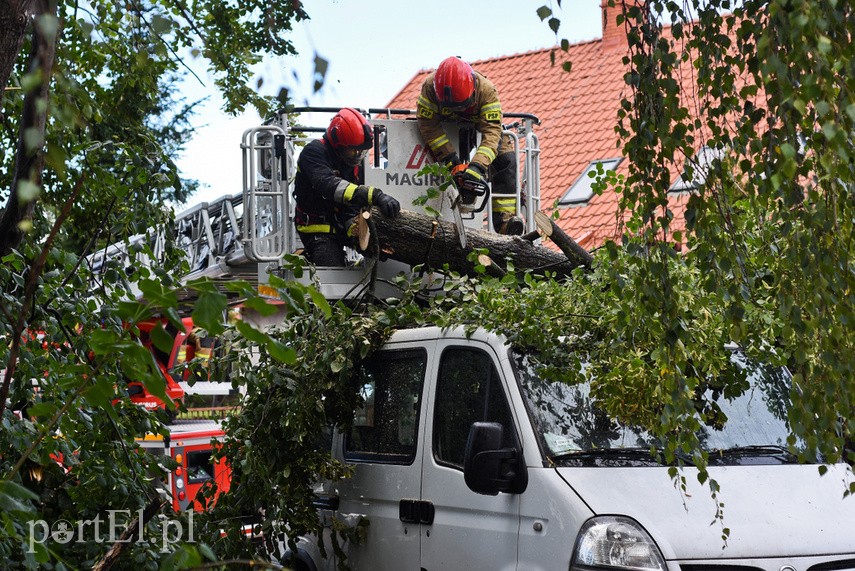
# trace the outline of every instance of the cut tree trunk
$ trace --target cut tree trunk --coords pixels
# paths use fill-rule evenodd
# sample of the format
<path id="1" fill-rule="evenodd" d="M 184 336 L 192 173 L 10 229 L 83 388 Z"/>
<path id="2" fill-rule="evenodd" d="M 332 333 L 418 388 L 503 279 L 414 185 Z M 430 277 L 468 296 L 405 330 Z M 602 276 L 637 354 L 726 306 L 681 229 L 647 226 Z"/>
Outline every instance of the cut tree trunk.
<path id="1" fill-rule="evenodd" d="M 570 259 L 576 259 L 582 261 L 585 267 L 590 268 L 593 261 L 592 255 L 580 246 L 561 229 L 552 218 L 542 212 L 537 212 L 535 215 L 535 221 L 538 228 L 542 235 L 551 239 L 562 252 Z"/>
<path id="2" fill-rule="evenodd" d="M 507 236 L 481 230 L 466 228 L 467 248 L 463 250 L 459 244 L 456 227 L 450 222 L 403 210 L 395 219 L 385 218 L 375 207 L 372 218 L 377 230 L 381 255 L 411 265 L 424 264 L 433 269 L 442 269 L 446 264 L 450 270 L 463 274 L 475 275 L 475 264 L 467 259 L 473 250 L 486 250 L 489 258 L 477 257 L 491 275 L 502 276 L 507 269 L 505 260 L 510 259 L 517 271 L 531 271 L 540 275 L 548 271 L 565 278 L 576 268 L 590 266 L 589 255 L 577 245 L 579 252 L 569 251 L 570 255 L 537 245 L 519 236 Z"/>

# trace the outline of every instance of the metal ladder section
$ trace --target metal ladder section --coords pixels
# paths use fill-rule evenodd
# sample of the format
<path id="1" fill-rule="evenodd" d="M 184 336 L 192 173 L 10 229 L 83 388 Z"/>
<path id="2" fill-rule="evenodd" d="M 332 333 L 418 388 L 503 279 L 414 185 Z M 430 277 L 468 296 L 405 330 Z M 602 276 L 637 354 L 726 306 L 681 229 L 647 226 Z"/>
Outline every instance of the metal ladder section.
<path id="1" fill-rule="evenodd" d="M 295 239 L 293 228 L 289 222 L 293 215 L 293 211 L 289 190 L 290 178 L 296 174 L 293 141 L 288 141 L 288 125 L 280 118 L 277 124 L 265 125 L 249 129 L 244 132 L 241 145 L 243 170 L 243 196 L 246 207 L 245 211 L 242 239 L 244 250 L 249 259 L 257 263 L 279 261 L 285 253 L 292 253 Z"/>
<path id="2" fill-rule="evenodd" d="M 119 271 L 120 275 L 130 275 L 139 266 L 150 267 L 163 261 L 165 253 L 166 231 L 170 231 L 176 247 L 183 251 L 189 270 L 181 279 L 182 284 L 202 276 L 217 279 L 232 275 L 252 261 L 246 256 L 241 238 L 243 222 L 243 195 L 226 195 L 214 201 L 200 203 L 177 215 L 173 225 L 167 229 L 162 228 L 153 234 L 132 236 L 128 240 L 114 243 L 87 256 L 86 261 L 96 280 L 111 268 Z M 136 298 L 141 293 L 132 284 L 125 283 Z M 252 263 L 254 278 L 256 264 Z"/>
<path id="3" fill-rule="evenodd" d="M 511 125 L 505 127 L 502 135 L 509 135 L 513 141 L 515 156 L 519 158 L 521 150 L 519 133 L 524 135 L 525 145 L 522 151 L 524 155 L 522 177 L 517 175 L 515 191 L 511 193 L 498 193 L 491 189 L 491 198 L 515 198 L 516 214 L 524 220 L 527 231 L 531 231 L 536 228 L 534 215 L 540 208 L 541 203 L 540 186 L 540 153 L 539 140 L 533 131 L 534 124 L 538 124 L 539 120 L 534 115 L 508 113 L 506 117 L 520 119 Z M 494 231 L 492 220 L 492 199 L 487 204 L 487 223 L 490 230 Z M 525 205 L 522 199 L 525 195 Z"/>

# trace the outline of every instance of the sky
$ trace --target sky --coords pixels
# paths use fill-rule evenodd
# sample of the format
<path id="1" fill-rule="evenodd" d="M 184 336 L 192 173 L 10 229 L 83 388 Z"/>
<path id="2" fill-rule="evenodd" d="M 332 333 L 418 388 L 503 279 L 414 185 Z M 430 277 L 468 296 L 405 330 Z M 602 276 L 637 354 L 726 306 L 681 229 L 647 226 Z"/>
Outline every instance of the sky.
<path id="1" fill-rule="evenodd" d="M 600 0 L 564 0 L 559 8 L 557 0 L 433 0 L 427 3 L 408 0 L 303 0 L 303 6 L 311 19 L 295 23 L 289 37 L 299 54 L 295 56 L 265 59 L 257 68 L 258 77 L 263 78 L 262 95 L 275 95 L 283 86 L 288 89 L 295 105 L 333 107 L 383 107 L 421 70 L 435 68 L 446 56 L 458 56 L 470 62 L 551 47 L 566 39 L 573 43 L 601 37 Z M 199 79 L 188 77 L 182 93 L 191 101 L 208 97 L 193 122 L 197 132 L 177 161 L 184 177 L 199 180 L 201 189 L 187 201 L 186 207 L 225 195 L 241 193 L 242 172 L 240 142 L 244 131 L 263 122 L 254 110 L 234 118 L 221 111 L 222 101 L 216 95 L 213 80 L 200 68 L 195 69 Z M 313 92 L 315 53 L 329 62 L 324 85 L 317 93 Z M 551 8 L 561 23 L 556 35 L 536 12 L 544 5 Z"/>

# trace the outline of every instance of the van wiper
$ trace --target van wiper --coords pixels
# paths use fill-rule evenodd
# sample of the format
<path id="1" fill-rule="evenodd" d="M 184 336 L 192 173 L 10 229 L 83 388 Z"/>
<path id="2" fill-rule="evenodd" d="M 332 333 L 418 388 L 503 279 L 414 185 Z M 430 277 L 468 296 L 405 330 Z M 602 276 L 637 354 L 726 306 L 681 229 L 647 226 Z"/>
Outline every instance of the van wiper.
<path id="1" fill-rule="evenodd" d="M 787 447 L 778 445 L 746 445 L 720 449 L 716 449 L 709 452 L 709 457 L 710 463 L 721 464 L 726 464 L 728 460 L 733 460 L 738 464 L 763 464 L 769 462 L 762 459 L 774 458 L 780 463 L 798 463 L 798 458 Z"/>
<path id="2" fill-rule="evenodd" d="M 663 466 L 663 462 L 655 456 L 651 456 L 650 448 L 644 447 L 630 447 L 626 448 L 609 448 L 571 451 L 549 457 L 555 464 L 582 466 L 601 466 L 605 467 L 622 466 Z"/>

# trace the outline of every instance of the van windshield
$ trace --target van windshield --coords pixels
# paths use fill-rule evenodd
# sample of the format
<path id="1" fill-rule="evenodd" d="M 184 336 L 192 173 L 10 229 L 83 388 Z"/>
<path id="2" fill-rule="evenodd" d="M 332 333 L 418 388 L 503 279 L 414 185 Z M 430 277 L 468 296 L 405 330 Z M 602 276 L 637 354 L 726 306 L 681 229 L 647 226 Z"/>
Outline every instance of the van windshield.
<path id="1" fill-rule="evenodd" d="M 511 356 L 528 410 L 545 454 L 556 464 L 594 466 L 642 466 L 659 465 L 649 452 L 659 447 L 656 438 L 640 427 L 623 425 L 609 418 L 591 394 L 589 381 L 571 385 L 557 381 L 545 380 L 538 375 L 539 363 L 536 355 L 513 350 Z M 743 390 L 737 394 L 728 394 L 709 385 L 697 401 L 698 417 L 702 428 L 698 435 L 701 446 L 709 453 L 709 464 L 773 464 L 794 462 L 795 458 L 787 449 L 788 426 L 786 412 L 792 378 L 786 369 L 759 364 L 747 359 L 741 352 L 733 351 L 730 357 L 732 370 L 728 372 Z"/>

